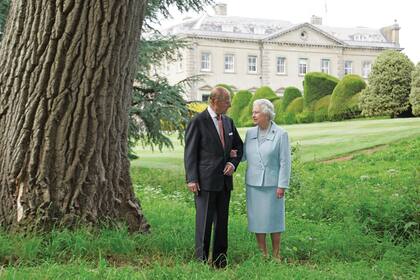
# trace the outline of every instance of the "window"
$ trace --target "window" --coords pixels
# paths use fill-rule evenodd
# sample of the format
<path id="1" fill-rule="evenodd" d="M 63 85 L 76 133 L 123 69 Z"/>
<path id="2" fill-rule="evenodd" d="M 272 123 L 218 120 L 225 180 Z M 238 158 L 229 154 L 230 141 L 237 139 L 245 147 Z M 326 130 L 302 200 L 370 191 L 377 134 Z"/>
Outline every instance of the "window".
<path id="1" fill-rule="evenodd" d="M 344 73 L 345 75 L 350 74 L 352 74 L 352 61 L 345 61 L 344 66 Z"/>
<path id="2" fill-rule="evenodd" d="M 211 54 L 209 53 L 202 53 L 201 56 L 201 71 L 211 71 Z"/>
<path id="3" fill-rule="evenodd" d="M 286 74 L 286 58 L 284 57 L 277 57 L 277 65 L 276 63 L 277 69 L 277 74 Z"/>
<path id="4" fill-rule="evenodd" d="M 257 56 L 251 55 L 249 56 L 248 57 L 248 73 L 257 73 Z"/>
<path id="5" fill-rule="evenodd" d="M 370 75 L 371 69 L 371 62 L 367 61 L 366 61 L 364 62 L 363 63 L 362 70 L 362 74 L 363 78 L 368 78 L 369 73 Z"/>
<path id="6" fill-rule="evenodd" d="M 224 56 L 224 71 L 226 72 L 233 73 L 234 71 L 234 55 L 232 54 L 228 54 Z"/>
<path id="7" fill-rule="evenodd" d="M 299 65 L 298 74 L 301 76 L 305 75 L 308 71 L 308 59 L 304 58 L 300 58 L 302 59 L 299 59 Z"/>
<path id="8" fill-rule="evenodd" d="M 328 74 L 330 73 L 330 60 L 328 59 L 322 59 L 321 62 L 321 72 Z"/>

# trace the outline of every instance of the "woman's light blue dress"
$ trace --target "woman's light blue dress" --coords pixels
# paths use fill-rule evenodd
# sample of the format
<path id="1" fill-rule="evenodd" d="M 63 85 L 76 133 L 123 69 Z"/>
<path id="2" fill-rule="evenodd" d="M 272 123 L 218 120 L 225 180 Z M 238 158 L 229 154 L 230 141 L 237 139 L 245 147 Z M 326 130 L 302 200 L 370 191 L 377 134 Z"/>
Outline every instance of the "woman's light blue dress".
<path id="1" fill-rule="evenodd" d="M 290 148 L 287 133 L 273 123 L 265 137 L 260 137 L 257 126 L 248 131 L 245 142 L 245 158 L 248 162 L 247 174 L 246 179 L 248 230 L 255 233 L 268 233 L 281 232 L 285 231 L 285 198 L 278 199 L 276 195 L 276 191 L 279 186 L 287 188 L 289 183 L 291 162 L 290 157 Z"/>

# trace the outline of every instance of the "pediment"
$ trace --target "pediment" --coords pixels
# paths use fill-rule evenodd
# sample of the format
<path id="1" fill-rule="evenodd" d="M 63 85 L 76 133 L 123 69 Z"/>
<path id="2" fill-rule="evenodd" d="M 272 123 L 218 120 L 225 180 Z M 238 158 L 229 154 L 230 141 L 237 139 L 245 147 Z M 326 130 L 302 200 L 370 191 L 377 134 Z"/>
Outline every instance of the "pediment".
<path id="1" fill-rule="evenodd" d="M 313 25 L 308 23 L 297 25 L 284 30 L 278 32 L 267 37 L 264 41 L 274 42 L 293 43 L 298 44 L 321 45 L 343 45 L 344 43 L 337 38 L 329 34 Z"/>
<path id="2" fill-rule="evenodd" d="M 213 88 L 212 87 L 208 85 L 205 85 L 201 87 L 198 89 L 201 91 L 211 91 Z"/>

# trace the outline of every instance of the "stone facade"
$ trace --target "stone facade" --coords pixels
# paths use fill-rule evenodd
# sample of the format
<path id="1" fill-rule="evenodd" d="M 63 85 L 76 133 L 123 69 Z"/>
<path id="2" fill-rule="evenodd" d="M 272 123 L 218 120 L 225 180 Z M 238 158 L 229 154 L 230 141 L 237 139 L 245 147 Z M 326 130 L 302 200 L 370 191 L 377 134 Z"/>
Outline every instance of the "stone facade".
<path id="1" fill-rule="evenodd" d="M 321 18 L 313 16 L 310 23 L 294 24 L 286 21 L 230 17 L 226 15 L 226 7 L 215 6 L 217 14 L 213 16 L 205 15 L 195 19 L 186 20 L 182 23 L 165 30 L 164 33 L 177 36 L 190 42 L 189 47 L 182 50 L 180 58 L 176 61 L 164 63 L 162 68 L 157 70 L 162 74 L 167 76 L 170 82 L 174 83 L 191 76 L 202 75 L 201 79 L 193 84 L 186 99 L 190 101 L 195 100 L 206 100 L 209 89 L 220 83 L 232 85 L 235 90 L 246 89 L 253 91 L 264 85 L 270 86 L 278 95 L 282 95 L 285 87 L 294 86 L 303 89 L 304 72 L 323 71 L 340 78 L 349 73 L 356 74 L 366 78 L 373 62 L 379 53 L 388 49 L 401 50 L 398 39 L 400 28 L 397 23 L 380 29 L 362 28 L 338 28 L 323 26 Z"/>

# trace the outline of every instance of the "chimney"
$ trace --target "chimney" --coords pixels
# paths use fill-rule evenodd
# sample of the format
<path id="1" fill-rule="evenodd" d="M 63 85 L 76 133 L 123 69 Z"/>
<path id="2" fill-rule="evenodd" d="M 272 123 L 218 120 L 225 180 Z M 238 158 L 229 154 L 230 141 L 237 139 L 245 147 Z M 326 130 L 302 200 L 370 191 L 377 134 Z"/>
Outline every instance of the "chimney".
<path id="1" fill-rule="evenodd" d="M 214 7 L 213 6 L 216 15 L 219 16 L 226 16 L 227 14 L 227 4 L 223 3 L 216 3 Z"/>
<path id="2" fill-rule="evenodd" d="M 316 16 L 317 15 L 312 15 L 310 21 L 311 24 L 316 25 L 322 25 L 322 17 Z"/>
<path id="3" fill-rule="evenodd" d="M 387 41 L 395 44 L 399 45 L 399 33 L 400 27 L 396 20 L 394 20 L 394 24 L 389 26 L 384 27 L 380 29 L 381 33 L 383 34 Z"/>

